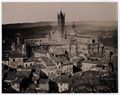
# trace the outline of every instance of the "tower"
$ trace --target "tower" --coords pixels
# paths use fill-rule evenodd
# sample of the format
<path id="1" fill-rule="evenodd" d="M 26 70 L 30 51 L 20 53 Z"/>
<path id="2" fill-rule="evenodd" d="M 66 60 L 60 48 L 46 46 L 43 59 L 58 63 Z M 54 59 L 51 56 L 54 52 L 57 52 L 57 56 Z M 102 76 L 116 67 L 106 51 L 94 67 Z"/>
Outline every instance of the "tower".
<path id="1" fill-rule="evenodd" d="M 75 25 L 75 24 L 73 20 L 72 31 L 75 36 L 77 36 L 76 26 Z"/>
<path id="2" fill-rule="evenodd" d="M 62 36 L 63 37 L 64 37 L 64 33 L 65 21 L 65 14 L 61 13 L 63 12 L 61 10 L 60 13 L 57 14 L 58 24 L 58 30 L 61 32 Z"/>
<path id="3" fill-rule="evenodd" d="M 22 37 L 20 33 L 17 33 L 15 34 L 16 38 L 16 42 L 15 40 L 16 44 L 16 51 L 21 52 L 22 46 Z"/>

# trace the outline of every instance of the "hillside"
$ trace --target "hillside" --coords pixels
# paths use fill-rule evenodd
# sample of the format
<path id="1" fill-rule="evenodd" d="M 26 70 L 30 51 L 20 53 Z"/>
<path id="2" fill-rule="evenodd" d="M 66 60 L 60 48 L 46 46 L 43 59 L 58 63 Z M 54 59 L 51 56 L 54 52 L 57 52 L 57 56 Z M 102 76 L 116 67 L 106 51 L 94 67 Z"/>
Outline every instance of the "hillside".
<path id="1" fill-rule="evenodd" d="M 22 35 L 22 37 L 29 37 L 33 36 L 44 37 L 49 31 L 50 33 L 50 30 L 57 27 L 57 22 L 37 22 L 35 23 L 26 23 L 12 24 L 2 25 L 2 38 L 5 39 L 12 39 L 16 36 L 14 35 L 16 32 L 20 32 Z M 77 21 L 79 22 L 75 22 L 76 30 L 79 34 L 85 35 L 89 35 L 96 36 L 100 38 L 103 37 L 103 38 L 106 37 L 106 38 L 110 36 L 113 37 L 111 36 L 117 35 L 117 22 L 115 21 Z M 65 31 L 66 32 L 70 31 L 72 28 L 72 26 L 73 22 L 66 22 Z M 102 39 L 104 43 L 104 40 L 107 41 L 104 39 Z M 117 38 L 116 39 L 117 41 Z"/>

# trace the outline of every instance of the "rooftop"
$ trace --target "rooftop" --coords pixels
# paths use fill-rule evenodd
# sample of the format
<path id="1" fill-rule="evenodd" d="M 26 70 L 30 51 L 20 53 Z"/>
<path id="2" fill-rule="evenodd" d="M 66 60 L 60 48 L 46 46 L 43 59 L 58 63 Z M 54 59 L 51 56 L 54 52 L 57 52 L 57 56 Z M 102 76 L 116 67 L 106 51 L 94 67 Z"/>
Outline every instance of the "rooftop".
<path id="1" fill-rule="evenodd" d="M 28 77 L 31 72 L 32 71 L 14 71 L 16 70 L 9 72 L 6 78 L 6 80 L 15 80 L 16 78 L 20 79 L 21 78 Z"/>
<path id="2" fill-rule="evenodd" d="M 96 38 L 90 35 L 66 35 L 69 36 L 73 36 L 81 38 Z"/>
<path id="3" fill-rule="evenodd" d="M 85 59 L 81 57 L 77 57 L 79 58 L 75 58 L 74 57 L 73 62 L 78 63 L 76 62 L 82 61 Z"/>
<path id="4" fill-rule="evenodd" d="M 53 61 L 49 58 L 44 56 L 39 57 L 44 61 L 47 66 L 54 66 L 55 65 Z"/>
<path id="5" fill-rule="evenodd" d="M 81 62 L 83 63 L 94 64 L 100 64 L 102 62 L 98 60 L 97 61 L 93 61 L 85 60 Z"/>
<path id="6" fill-rule="evenodd" d="M 10 53 L 10 57 L 13 58 L 18 58 L 25 57 L 23 54 L 17 51 L 13 51 Z"/>
<path id="7" fill-rule="evenodd" d="M 59 57 L 53 56 L 50 57 L 57 63 L 65 62 L 63 61 L 66 59 L 61 57 L 57 56 Z"/>
<path id="8" fill-rule="evenodd" d="M 49 80 L 47 79 L 39 79 L 38 83 L 41 84 L 45 84 L 49 82 Z"/>
<path id="9" fill-rule="evenodd" d="M 31 57 L 27 60 L 24 61 L 26 62 L 40 62 L 39 58 L 37 57 Z"/>
<path id="10" fill-rule="evenodd" d="M 8 61 L 10 59 L 7 57 L 2 57 L 2 61 Z"/>
<path id="11" fill-rule="evenodd" d="M 50 54 L 61 55 L 65 53 L 66 52 L 62 49 L 58 49 L 60 50 L 55 50 L 52 52 L 50 52 Z"/>
<path id="12" fill-rule="evenodd" d="M 31 67 L 34 69 L 44 69 L 46 67 L 44 65 L 40 64 L 36 64 Z"/>
<path id="13" fill-rule="evenodd" d="M 69 61 L 69 59 L 68 61 L 66 57 L 58 56 L 59 57 L 52 56 L 51 58 L 57 63 L 62 63 L 62 65 L 69 65 L 73 63 Z"/>
<path id="14" fill-rule="evenodd" d="M 48 53 L 46 51 L 42 50 L 35 50 L 34 52 L 43 54 Z"/>
<path id="15" fill-rule="evenodd" d="M 70 83 L 70 74 L 66 74 L 59 76 L 53 79 L 53 81 L 57 82 L 58 83 Z"/>

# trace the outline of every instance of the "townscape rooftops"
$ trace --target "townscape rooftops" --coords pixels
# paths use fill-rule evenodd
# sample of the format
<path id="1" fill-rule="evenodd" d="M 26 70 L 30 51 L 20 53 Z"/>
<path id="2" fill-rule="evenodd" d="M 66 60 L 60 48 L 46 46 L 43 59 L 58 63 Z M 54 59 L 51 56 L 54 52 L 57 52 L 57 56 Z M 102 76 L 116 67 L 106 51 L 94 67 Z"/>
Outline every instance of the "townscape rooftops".
<path id="1" fill-rule="evenodd" d="M 70 83 L 70 74 L 66 74 L 59 76 L 53 79 L 53 81 L 55 81 L 57 83 Z"/>
<path id="2" fill-rule="evenodd" d="M 74 59 L 73 58 L 73 62 L 77 63 L 78 62 L 83 60 L 85 58 L 79 57 Z"/>
<path id="3" fill-rule="evenodd" d="M 91 45 L 98 45 L 102 43 L 90 43 L 92 44 L 88 44 L 88 46 Z"/>
<path id="4" fill-rule="evenodd" d="M 96 65 L 101 63 L 102 62 L 98 60 L 96 61 L 85 60 L 81 62 L 84 64 L 85 63 L 92 64 L 96 64 Z"/>
<path id="5" fill-rule="evenodd" d="M 66 36 L 71 36 L 83 38 L 97 38 L 95 37 L 88 35 L 90 36 L 86 35 L 68 35 Z"/>
<path id="6" fill-rule="evenodd" d="M 115 50 L 115 48 L 107 46 L 105 46 L 104 49 L 107 50 Z"/>
<path id="7" fill-rule="evenodd" d="M 34 52 L 44 54 L 48 53 L 44 50 L 35 50 Z"/>
<path id="8" fill-rule="evenodd" d="M 87 72 L 83 72 L 82 75 L 82 76 L 86 77 L 85 76 L 89 78 L 90 77 L 95 77 L 96 74 L 96 76 L 99 75 L 99 72 L 93 71 L 85 71 Z"/>
<path id="9" fill-rule="evenodd" d="M 61 55 L 62 55 L 66 52 L 64 50 L 58 49 L 60 50 L 55 50 L 52 52 L 50 52 L 50 54 Z"/>
<path id="10" fill-rule="evenodd" d="M 47 45 L 47 46 L 51 45 L 58 46 L 65 45 L 69 42 L 63 41 L 53 41 L 55 40 L 51 41 L 53 40 L 49 40 L 45 42 L 34 42 L 33 44 L 33 42 L 29 44 L 29 45 L 33 47 L 36 46 L 43 45 Z"/>
<path id="11" fill-rule="evenodd" d="M 25 57 L 23 54 L 17 51 L 13 51 L 10 53 L 10 57 L 13 58 L 21 58 Z"/>
<path id="12" fill-rule="evenodd" d="M 20 65 L 16 68 L 23 70 L 25 69 L 26 70 L 37 69 L 35 70 L 39 69 L 37 70 L 44 69 L 45 69 L 45 66 L 41 64 L 35 64 L 33 65 L 29 65 L 31 66 L 24 67 Z"/>
<path id="13" fill-rule="evenodd" d="M 70 61 L 65 58 L 67 57 L 63 57 L 59 56 L 58 57 L 52 56 L 51 58 L 57 63 L 62 63 L 62 65 L 72 65 L 72 61 L 71 63 Z"/>
<path id="14" fill-rule="evenodd" d="M 28 77 L 31 72 L 32 71 L 12 71 L 9 73 L 8 74 L 6 78 L 6 80 L 15 80 L 16 78 L 20 79 L 21 78 Z"/>
<path id="15" fill-rule="evenodd" d="M 53 61 L 49 58 L 44 56 L 41 56 L 41 58 L 45 63 L 47 66 L 54 66 L 55 65 Z"/>
<path id="16" fill-rule="evenodd" d="M 56 41 L 54 40 L 50 41 L 51 44 L 56 46 L 65 45 L 69 42 L 66 40 L 61 39 L 61 41 Z"/>
<path id="17" fill-rule="evenodd" d="M 8 61 L 10 59 L 7 57 L 2 57 L 2 61 Z"/>
<path id="18" fill-rule="evenodd" d="M 24 62 L 40 62 L 39 58 L 35 57 L 30 57 L 29 59 Z"/>
<path id="19" fill-rule="evenodd" d="M 35 42 L 33 43 L 28 43 L 29 46 L 33 47 L 42 45 L 46 46 L 53 45 L 49 42 L 41 42 L 37 43 L 39 42 Z"/>
<path id="20" fill-rule="evenodd" d="M 49 80 L 47 79 L 39 79 L 38 84 L 45 84 L 49 82 Z"/>
<path id="21" fill-rule="evenodd" d="M 45 66 L 41 64 L 36 64 L 31 67 L 34 69 L 45 69 Z"/>
<path id="22" fill-rule="evenodd" d="M 51 57 L 56 63 L 60 63 L 64 61 L 66 59 L 64 59 L 60 57 L 57 57 L 53 56 Z"/>
<path id="23" fill-rule="evenodd" d="M 42 39 L 46 39 L 47 37 L 46 38 L 47 33 L 43 35 L 40 35 L 30 36 L 26 36 L 25 39 L 40 39 L 38 38 Z"/>
<path id="24" fill-rule="evenodd" d="M 89 55 L 89 58 L 103 58 L 104 56 L 105 55 L 94 54 L 93 55 Z"/>

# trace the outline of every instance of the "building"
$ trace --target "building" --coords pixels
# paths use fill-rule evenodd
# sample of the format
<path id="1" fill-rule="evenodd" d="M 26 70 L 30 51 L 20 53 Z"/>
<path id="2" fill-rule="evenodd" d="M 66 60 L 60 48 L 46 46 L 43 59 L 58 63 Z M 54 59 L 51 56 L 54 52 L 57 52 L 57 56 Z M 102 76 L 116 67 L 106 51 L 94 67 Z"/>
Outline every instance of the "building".
<path id="1" fill-rule="evenodd" d="M 16 33 L 15 35 L 15 39 L 12 43 L 11 41 L 11 51 L 15 51 L 20 52 L 24 55 L 26 56 L 26 44 L 24 44 L 22 35 L 20 34 L 22 33 Z"/>
<path id="2" fill-rule="evenodd" d="M 52 80 L 56 82 L 58 86 L 58 90 L 59 92 L 63 92 L 69 90 L 70 88 L 70 78 L 69 80 L 70 75 L 68 74 L 63 75 L 59 76 Z"/>
<path id="3" fill-rule="evenodd" d="M 69 61 L 66 57 L 62 56 L 53 56 L 51 57 L 54 62 L 56 63 L 56 64 L 57 69 L 56 67 L 57 71 L 56 73 L 59 75 L 69 73 L 69 74 L 73 74 L 73 63 Z"/>
<path id="4" fill-rule="evenodd" d="M 12 68 L 16 68 L 20 65 L 24 65 L 23 64 L 24 55 L 19 52 L 15 51 L 13 53 L 12 51 L 9 57 L 9 66 Z"/>
<path id="5" fill-rule="evenodd" d="M 56 71 L 56 66 L 54 62 L 54 61 L 47 57 L 43 56 L 40 57 L 43 62 L 43 64 L 45 67 L 45 69 L 41 70 L 51 79 L 57 76 Z"/>
<path id="6" fill-rule="evenodd" d="M 92 70 L 90 69 L 97 66 L 96 60 L 95 62 L 89 61 L 85 61 L 87 60 L 84 61 L 81 63 L 82 67 L 81 66 L 82 71 L 87 71 Z"/>
<path id="7" fill-rule="evenodd" d="M 3 64 L 8 66 L 9 64 L 9 58 L 5 57 L 4 58 L 3 56 L 2 61 Z"/>
<path id="8" fill-rule="evenodd" d="M 60 13 L 57 14 L 58 24 L 58 31 L 60 31 L 62 35 L 62 37 L 64 37 L 64 33 L 65 21 L 65 14 L 62 13 L 62 9 L 60 12 Z"/>
<path id="9" fill-rule="evenodd" d="M 49 90 L 49 80 L 47 79 L 39 79 L 37 82 L 36 87 L 35 85 L 35 90 L 37 90 L 37 92 L 48 92 Z"/>
<path id="10" fill-rule="evenodd" d="M 36 37 L 28 37 L 24 38 L 24 42 L 28 44 L 34 44 L 32 43 L 36 44 L 40 45 L 39 44 L 48 42 L 48 36 L 47 35 L 44 37 L 37 36 L 39 37 L 35 36 Z"/>
<path id="11" fill-rule="evenodd" d="M 84 54 L 86 56 L 90 54 L 91 53 L 92 54 L 96 53 L 99 54 L 99 52 L 102 53 L 100 52 L 104 53 L 102 52 L 104 47 L 98 42 L 98 38 L 93 36 L 87 35 L 82 35 L 77 32 L 76 27 L 73 21 L 72 29 L 71 30 L 66 32 L 65 37 L 68 41 L 69 39 L 69 53 L 70 51 L 71 55 L 76 56 L 74 55 L 79 56 L 80 53 Z"/>
<path id="12" fill-rule="evenodd" d="M 6 80 L 5 78 L 5 82 L 10 83 L 11 87 L 17 91 L 19 92 L 20 90 L 20 82 L 21 82 L 23 78 L 28 77 L 30 75 L 31 71 L 18 71 L 12 70 L 14 71 L 10 71 L 7 75 Z"/>
<path id="13" fill-rule="evenodd" d="M 92 44 L 88 44 L 88 51 L 90 55 L 98 54 L 99 55 L 103 55 L 104 53 L 104 47 L 102 43 L 95 43 L 93 40 Z"/>
<path id="14" fill-rule="evenodd" d="M 34 58 L 35 57 L 37 57 L 46 56 L 50 58 L 50 54 L 47 52 L 43 50 L 44 51 L 40 50 L 37 50 L 33 51 Z"/>

